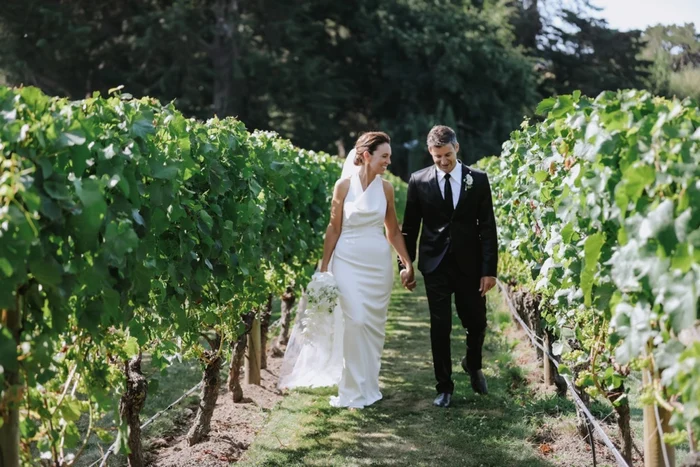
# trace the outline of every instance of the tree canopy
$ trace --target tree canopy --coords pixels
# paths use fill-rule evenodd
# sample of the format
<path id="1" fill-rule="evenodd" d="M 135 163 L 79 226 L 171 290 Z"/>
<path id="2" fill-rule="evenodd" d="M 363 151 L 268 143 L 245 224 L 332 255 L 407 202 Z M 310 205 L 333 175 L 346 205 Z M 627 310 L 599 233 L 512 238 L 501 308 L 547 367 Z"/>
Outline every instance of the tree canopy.
<path id="1" fill-rule="evenodd" d="M 29 0 L 13 1 L 0 10 L 0 66 L 10 84 L 37 85 L 46 92 L 76 99 L 117 87 L 136 96 L 149 95 L 164 101 L 175 100 L 184 113 L 198 118 L 235 115 L 251 128 L 274 130 L 303 147 L 342 154 L 362 130 L 383 129 L 393 137 L 395 171 L 403 176 L 429 163 L 424 138 L 432 124 L 443 123 L 456 127 L 466 163 L 499 152 L 501 144 L 542 97 L 577 90 L 592 96 L 610 88 L 649 87 L 647 68 L 654 59 L 643 55 L 640 32 L 618 32 L 590 16 L 588 0 L 579 0 L 567 11 L 551 0 L 360 0 L 356 2 L 281 0 L 126 0 L 122 2 Z M 693 61 L 697 50 L 689 46 L 687 54 L 673 58 L 682 66 Z"/>

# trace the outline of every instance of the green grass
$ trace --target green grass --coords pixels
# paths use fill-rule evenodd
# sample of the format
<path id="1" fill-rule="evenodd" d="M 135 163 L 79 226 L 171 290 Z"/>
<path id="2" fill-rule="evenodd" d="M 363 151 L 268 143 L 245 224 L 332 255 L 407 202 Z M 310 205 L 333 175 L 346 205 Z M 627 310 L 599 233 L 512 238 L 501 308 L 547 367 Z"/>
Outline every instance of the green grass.
<path id="1" fill-rule="evenodd" d="M 498 329 L 509 324 L 510 318 L 502 308 L 500 297 L 493 291 L 489 298 L 490 327 L 485 348 L 485 371 L 491 394 L 482 397 L 473 393 L 468 378 L 458 365 L 465 348 L 464 333 L 455 316 L 452 339 L 455 383 L 453 406 L 448 409 L 439 409 L 432 406 L 435 391 L 430 349 L 428 305 L 422 283 L 413 295 L 396 285 L 390 304 L 386 343 L 382 361 L 381 384 L 384 399 L 371 407 L 355 411 L 330 407 L 328 401 L 336 388 L 292 391 L 269 415 L 268 421 L 240 463 L 244 466 L 320 465 L 329 466 L 372 465 L 529 466 L 533 467 L 553 465 L 540 458 L 528 440 L 535 434 L 534 414 L 544 411 L 558 411 L 562 401 L 534 400 L 525 383 L 522 371 L 511 359 L 512 346 L 502 336 Z"/>

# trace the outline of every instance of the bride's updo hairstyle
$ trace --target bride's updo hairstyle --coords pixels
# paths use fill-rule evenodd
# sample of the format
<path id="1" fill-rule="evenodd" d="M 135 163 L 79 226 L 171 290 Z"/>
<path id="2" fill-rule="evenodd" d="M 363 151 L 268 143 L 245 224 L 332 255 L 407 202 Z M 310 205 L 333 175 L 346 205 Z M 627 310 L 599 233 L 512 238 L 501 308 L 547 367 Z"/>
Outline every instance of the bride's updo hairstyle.
<path id="1" fill-rule="evenodd" d="M 365 150 L 371 154 L 381 145 L 385 143 L 390 144 L 390 138 L 385 132 L 367 132 L 360 136 L 357 141 L 354 148 L 356 152 L 354 163 L 357 166 L 363 165 L 364 160 L 362 156 Z"/>

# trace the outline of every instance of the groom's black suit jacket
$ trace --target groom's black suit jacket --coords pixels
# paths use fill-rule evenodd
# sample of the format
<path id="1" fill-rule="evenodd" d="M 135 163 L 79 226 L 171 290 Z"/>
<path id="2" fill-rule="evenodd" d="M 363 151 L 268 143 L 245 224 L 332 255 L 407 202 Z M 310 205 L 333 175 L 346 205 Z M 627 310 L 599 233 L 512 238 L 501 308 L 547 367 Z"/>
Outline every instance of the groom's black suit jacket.
<path id="1" fill-rule="evenodd" d="M 462 176 L 459 200 L 451 216 L 438 186 L 437 168 L 433 165 L 412 174 L 409 183 L 402 230 L 411 261 L 415 261 L 417 241 L 422 221 L 422 230 L 420 238 L 418 269 L 424 274 L 429 274 L 435 270 L 445 255 L 451 255 L 459 266 L 461 273 L 473 278 L 497 275 L 497 257 L 498 253 L 496 224 L 493 210 L 491 189 L 486 173 L 469 167 L 458 161 L 462 166 Z M 470 188 L 467 181 L 469 175 L 472 181 Z"/>

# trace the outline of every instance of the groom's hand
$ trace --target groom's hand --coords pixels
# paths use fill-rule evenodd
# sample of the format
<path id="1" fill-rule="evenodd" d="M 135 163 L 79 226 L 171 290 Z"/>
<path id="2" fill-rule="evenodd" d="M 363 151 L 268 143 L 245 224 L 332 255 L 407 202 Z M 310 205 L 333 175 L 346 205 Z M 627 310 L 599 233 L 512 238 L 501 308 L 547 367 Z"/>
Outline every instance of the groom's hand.
<path id="1" fill-rule="evenodd" d="M 479 291 L 481 292 L 481 296 L 484 297 L 488 291 L 492 289 L 496 284 L 496 278 L 491 276 L 485 276 L 481 278 Z"/>
<path id="2" fill-rule="evenodd" d="M 416 287 L 416 283 L 413 271 L 408 271 L 407 269 L 403 269 L 400 273 L 401 281 L 403 286 L 411 292 Z"/>

